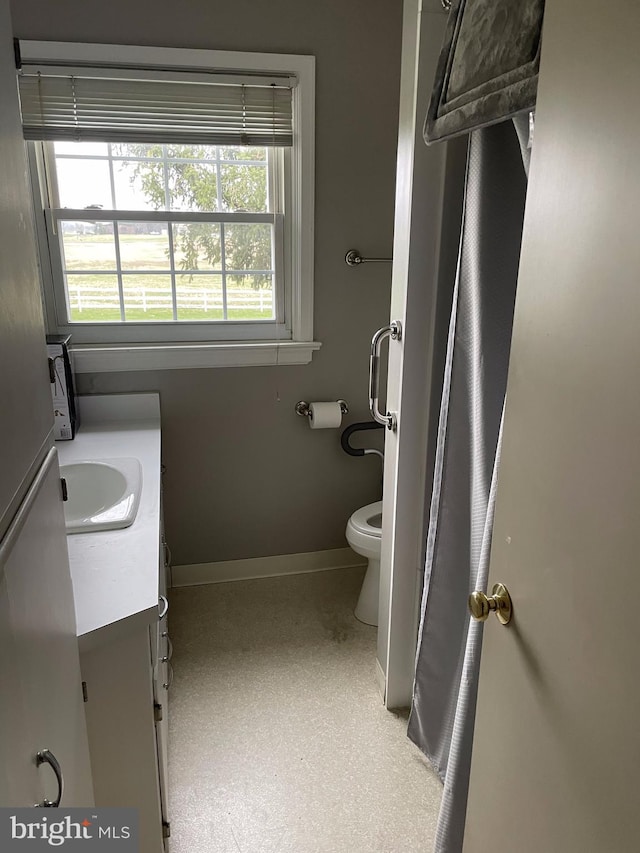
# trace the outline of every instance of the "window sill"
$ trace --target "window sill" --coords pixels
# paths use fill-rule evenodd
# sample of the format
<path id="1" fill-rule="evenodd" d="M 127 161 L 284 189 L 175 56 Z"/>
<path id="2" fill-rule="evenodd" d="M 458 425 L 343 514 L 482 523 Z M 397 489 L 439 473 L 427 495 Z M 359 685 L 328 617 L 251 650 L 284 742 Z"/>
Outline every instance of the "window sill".
<path id="1" fill-rule="evenodd" d="M 249 342 L 152 344 L 86 345 L 73 345 L 74 369 L 76 373 L 93 373 L 200 368 L 309 364 L 314 352 L 321 347 L 321 343 L 315 342 Z"/>

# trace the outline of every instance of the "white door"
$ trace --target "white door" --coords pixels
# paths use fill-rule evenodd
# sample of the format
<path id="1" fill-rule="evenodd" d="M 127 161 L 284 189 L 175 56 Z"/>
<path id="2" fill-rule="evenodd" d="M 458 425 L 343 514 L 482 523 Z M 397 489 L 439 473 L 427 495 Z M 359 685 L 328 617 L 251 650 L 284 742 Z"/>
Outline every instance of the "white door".
<path id="1" fill-rule="evenodd" d="M 524 230 L 489 586 L 499 581 L 507 585 L 514 603 L 514 623 L 503 628 L 492 615 L 485 626 L 464 853 L 629 853 L 640 849 L 640 646 L 640 136 L 640 3 L 626 0 L 613 5 L 594 0 L 547 0 L 535 138 Z"/>
<path id="2" fill-rule="evenodd" d="M 28 806 L 57 799 L 59 787 L 52 769 L 46 765 L 36 766 L 36 754 L 48 749 L 59 762 L 64 780 L 63 806 L 92 805 L 93 795 L 75 623 L 75 616 L 66 544 L 59 473 L 55 450 L 51 450 L 0 546 L 0 611 L 4 640 L 0 652 L 0 673 L 9 677 L 8 685 L 3 682 L 2 720 L 5 724 L 0 729 L 0 753 L 9 768 L 5 778 L 0 777 L 0 803 L 4 806 Z"/>
<path id="3" fill-rule="evenodd" d="M 466 153 L 465 140 L 427 147 L 422 137 L 423 106 L 429 98 L 447 19 L 440 0 L 405 0 L 404 11 L 392 284 L 390 320 L 402 320 L 403 340 L 389 347 L 386 408 L 399 414 L 397 432 L 386 433 L 379 622 L 377 657 L 386 682 L 385 699 L 388 708 L 407 707 L 411 703 L 425 541 L 425 505 L 429 501 L 430 477 L 427 448 L 435 443 L 430 437 L 430 430 L 436 431 L 438 412 L 433 410 L 432 376 L 445 349 L 449 310 L 445 310 L 444 337 L 436 322 L 440 300 L 446 304 L 446 291 L 452 292 L 455 275 Z"/>

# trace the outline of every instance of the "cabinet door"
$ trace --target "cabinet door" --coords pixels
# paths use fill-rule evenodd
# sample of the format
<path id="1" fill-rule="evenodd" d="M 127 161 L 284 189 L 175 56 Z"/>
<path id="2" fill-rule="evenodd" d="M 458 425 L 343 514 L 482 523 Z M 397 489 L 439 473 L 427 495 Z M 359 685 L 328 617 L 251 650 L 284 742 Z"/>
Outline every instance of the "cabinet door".
<path id="1" fill-rule="evenodd" d="M 24 724 L 26 710 L 20 673 L 19 651 L 11 629 L 11 614 L 6 574 L 0 568 L 0 682 L 2 693 L 0 704 L 0 806 L 16 807 L 35 803 L 38 795 L 37 779 L 33 769 L 34 756 Z"/>
<path id="2" fill-rule="evenodd" d="M 129 806 L 137 808 L 139 820 L 139 853 L 164 853 L 161 800 L 156 739 L 152 656 L 149 626 L 135 622 L 128 626 L 125 620 L 112 631 L 103 628 L 90 647 L 82 652 L 82 671 L 88 687 L 87 718 L 94 782 L 96 805 L 107 807 Z"/>
<path id="3" fill-rule="evenodd" d="M 29 806 L 44 799 L 55 800 L 58 786 L 51 768 L 45 765 L 36 768 L 35 757 L 38 750 L 49 749 L 59 761 L 64 775 L 65 791 L 61 806 L 91 806 L 93 798 L 72 589 L 66 543 L 57 454 L 53 448 L 41 467 L 0 547 L 0 609 L 2 613 L 2 636 L 7 642 L 8 655 L 3 648 L 0 671 L 8 676 L 11 692 L 3 690 L 2 725 L 0 729 L 1 754 L 8 757 L 13 778 L 0 778 L 0 801 L 2 805 Z"/>
<path id="4" fill-rule="evenodd" d="M 173 671 L 171 662 L 172 646 L 168 630 L 168 605 L 164 580 L 165 565 L 162 556 L 165 550 L 161 548 L 160 585 L 160 595 L 161 617 L 158 624 L 150 627 L 153 670 L 154 674 L 153 682 L 154 700 L 156 708 L 156 738 L 162 817 L 165 830 L 169 830 L 168 801 L 168 757 L 169 691 L 173 678 Z M 169 850 L 168 835 L 165 841 L 165 850 Z"/>
<path id="5" fill-rule="evenodd" d="M 169 851 L 170 822 L 168 812 L 168 765 L 169 691 L 173 682 L 172 649 L 168 621 L 169 604 L 167 596 L 168 577 L 170 572 L 170 550 L 166 542 L 164 526 L 162 468 L 160 486 L 159 603 L 159 623 L 151 627 L 151 642 L 154 677 L 153 683 L 155 704 L 157 709 L 156 724 L 156 736 L 162 816 L 166 836 L 165 841 L 165 851 Z"/>

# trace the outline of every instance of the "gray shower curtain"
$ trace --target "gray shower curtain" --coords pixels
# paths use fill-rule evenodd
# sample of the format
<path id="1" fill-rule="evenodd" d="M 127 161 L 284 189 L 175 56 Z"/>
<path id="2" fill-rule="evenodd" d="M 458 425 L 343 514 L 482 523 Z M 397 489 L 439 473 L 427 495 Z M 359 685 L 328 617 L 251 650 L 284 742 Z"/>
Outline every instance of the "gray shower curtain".
<path id="1" fill-rule="evenodd" d="M 438 853 L 459 853 L 462 846 L 482 632 L 480 623 L 470 623 L 466 605 L 470 590 L 486 587 L 493 520 L 493 507 L 503 406 L 505 396 L 526 187 L 528 116 L 472 132 L 469 144 L 464 214 L 458 265 L 449 332 L 426 555 L 422 607 L 413 701 L 407 734 L 423 750 L 443 780 L 444 790 L 435 848 Z"/>

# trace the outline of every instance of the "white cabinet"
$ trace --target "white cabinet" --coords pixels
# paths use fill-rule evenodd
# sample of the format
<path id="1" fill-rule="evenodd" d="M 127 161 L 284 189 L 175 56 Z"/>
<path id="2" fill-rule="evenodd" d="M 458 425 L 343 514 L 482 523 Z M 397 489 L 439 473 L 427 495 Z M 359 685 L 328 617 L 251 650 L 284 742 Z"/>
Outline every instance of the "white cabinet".
<path id="1" fill-rule="evenodd" d="M 64 776 L 65 793 L 61 806 L 91 805 L 93 801 L 72 591 L 67 554 L 59 473 L 55 448 L 47 456 L 0 545 L 0 681 L 2 688 L 0 707 L 0 804 L 4 806 L 29 806 L 58 798 L 58 784 L 51 767 L 35 765 L 37 751 L 49 749 L 59 762 Z"/>
<path id="2" fill-rule="evenodd" d="M 170 641 L 168 636 L 165 570 L 162 564 L 159 579 L 160 598 L 157 615 L 150 619 L 143 614 L 123 620 L 93 633 L 90 642 L 81 648 L 81 666 L 87 692 L 86 712 L 96 806 L 127 806 L 139 809 L 140 853 L 163 853 L 168 850 L 167 781 L 167 736 Z"/>
<path id="3" fill-rule="evenodd" d="M 2 367 L 2 415 L 0 423 L 0 806 L 28 806 L 57 799 L 58 785 L 50 766 L 36 764 L 36 752 L 48 748 L 60 763 L 66 786 L 62 806 L 92 805 L 91 775 L 83 708 L 74 606 L 66 543 L 58 467 L 52 439 L 53 415 L 30 200 L 17 90 L 9 0 L 0 0 L 0 363 Z"/>
<path id="4" fill-rule="evenodd" d="M 0 0 L 0 362 L 2 366 L 2 417 L 0 421 L 0 538 L 4 534 L 50 445 L 53 417 L 44 328 L 25 153 L 16 83 L 15 61 L 8 0 Z"/>
<path id="5" fill-rule="evenodd" d="M 140 853 L 166 853 L 164 834 L 166 819 L 166 730 L 168 667 L 169 646 L 164 611 L 165 581 L 164 550 L 162 546 L 160 479 L 161 454 L 160 405 L 157 394 L 92 396 L 80 400 L 83 424 L 75 440 L 60 448 L 61 458 L 66 465 L 82 459 L 137 457 L 142 467 L 142 488 L 135 522 L 128 528 L 68 536 L 68 543 L 74 592 L 81 668 L 87 696 L 85 707 L 96 807 L 133 807 L 139 811 Z"/>

